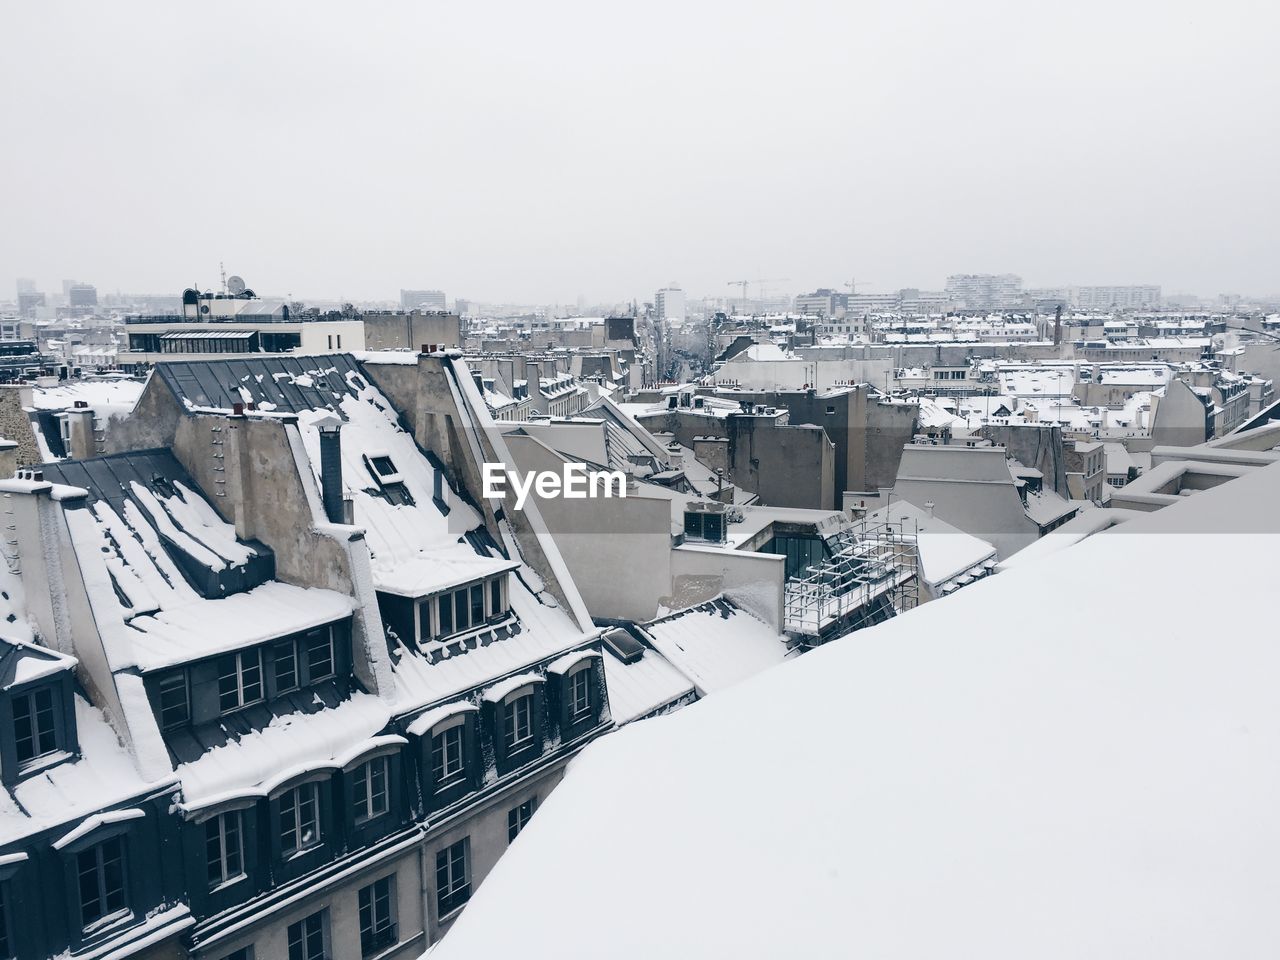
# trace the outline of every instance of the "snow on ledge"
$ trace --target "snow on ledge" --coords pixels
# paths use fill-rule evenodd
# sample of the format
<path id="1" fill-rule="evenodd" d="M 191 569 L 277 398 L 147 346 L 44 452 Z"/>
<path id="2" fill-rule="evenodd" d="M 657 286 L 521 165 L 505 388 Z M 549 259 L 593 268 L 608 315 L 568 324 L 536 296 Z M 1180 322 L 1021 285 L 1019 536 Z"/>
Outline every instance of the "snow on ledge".
<path id="1" fill-rule="evenodd" d="M 462 713 L 479 711 L 475 704 L 465 700 L 459 700 L 424 712 L 414 719 L 406 728 L 408 733 L 417 736 L 422 736 L 428 733 L 437 725 L 445 720 Z"/>
<path id="2" fill-rule="evenodd" d="M 138 808 L 129 808 L 124 810 L 110 811 L 93 815 L 87 818 L 78 826 L 52 843 L 53 849 L 60 851 L 69 845 L 93 832 L 100 827 L 128 821 L 145 817 L 145 812 Z"/>
<path id="3" fill-rule="evenodd" d="M 483 694 L 483 699 L 488 702 L 495 703 L 501 702 L 511 693 L 524 686 L 534 683 L 545 683 L 545 677 L 541 674 L 532 672 L 513 676 L 486 689 Z"/>
<path id="4" fill-rule="evenodd" d="M 552 674 L 561 675 L 567 674 L 584 661 L 594 658 L 601 658 L 601 652 L 594 650 L 582 650 L 569 653 L 559 658 L 548 665 L 547 672 Z"/>

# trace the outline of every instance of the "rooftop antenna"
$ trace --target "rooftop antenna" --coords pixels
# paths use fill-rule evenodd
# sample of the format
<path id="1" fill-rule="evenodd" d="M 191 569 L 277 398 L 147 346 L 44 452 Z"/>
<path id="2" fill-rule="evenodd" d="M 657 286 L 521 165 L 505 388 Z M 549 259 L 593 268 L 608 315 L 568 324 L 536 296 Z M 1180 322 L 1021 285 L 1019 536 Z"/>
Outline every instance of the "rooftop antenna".
<path id="1" fill-rule="evenodd" d="M 224 296 L 227 292 L 227 281 L 224 264 L 221 260 L 220 263 L 221 292 Z"/>

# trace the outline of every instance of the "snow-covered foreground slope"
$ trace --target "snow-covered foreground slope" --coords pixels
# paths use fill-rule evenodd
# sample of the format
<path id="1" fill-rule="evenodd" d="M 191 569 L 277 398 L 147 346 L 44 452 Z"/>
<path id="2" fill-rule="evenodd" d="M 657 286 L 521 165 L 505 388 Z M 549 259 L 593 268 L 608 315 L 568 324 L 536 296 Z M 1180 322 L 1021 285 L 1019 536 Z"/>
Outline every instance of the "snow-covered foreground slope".
<path id="1" fill-rule="evenodd" d="M 1280 952 L 1280 650 L 1274 570 L 1280 550 L 1280 467 L 1272 467 L 998 576 L 771 670 L 678 713 L 627 727 L 588 749 L 487 879 L 431 960 L 511 955 L 651 960 L 655 957 L 1080 958 L 1274 957 Z"/>

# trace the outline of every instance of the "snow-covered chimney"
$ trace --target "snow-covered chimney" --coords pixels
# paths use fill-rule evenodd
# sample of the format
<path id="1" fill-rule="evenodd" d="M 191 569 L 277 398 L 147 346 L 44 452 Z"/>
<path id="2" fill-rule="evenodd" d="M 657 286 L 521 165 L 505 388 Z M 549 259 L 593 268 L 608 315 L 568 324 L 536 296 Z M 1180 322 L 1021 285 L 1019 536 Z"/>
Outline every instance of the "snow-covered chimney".
<path id="1" fill-rule="evenodd" d="M 934 511 L 935 507 L 935 503 L 931 500 L 924 503 L 924 508 L 928 516 L 932 519 L 935 515 Z"/>
<path id="2" fill-rule="evenodd" d="M 322 500 L 327 519 L 332 523 L 344 523 L 344 516 L 340 433 L 342 425 L 341 418 L 331 413 L 316 422 L 320 440 L 320 473 Z"/>

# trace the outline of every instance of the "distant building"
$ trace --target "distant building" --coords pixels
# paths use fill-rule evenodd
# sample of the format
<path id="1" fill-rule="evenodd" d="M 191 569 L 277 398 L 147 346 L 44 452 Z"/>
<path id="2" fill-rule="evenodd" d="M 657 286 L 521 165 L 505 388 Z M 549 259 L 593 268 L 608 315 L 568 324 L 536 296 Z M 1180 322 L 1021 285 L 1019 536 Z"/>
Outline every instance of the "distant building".
<path id="1" fill-rule="evenodd" d="M 846 296 L 834 290 L 826 288 L 821 288 L 811 293 L 799 295 L 795 298 L 795 312 L 808 316 L 833 317 L 844 314 L 848 301 Z"/>
<path id="2" fill-rule="evenodd" d="M 949 298 L 970 310 L 997 310 L 1012 309 L 1022 304 L 1022 278 L 1013 274 L 966 274 L 948 276 L 946 284 L 946 292 Z"/>
<path id="3" fill-rule="evenodd" d="M 659 319 L 683 323 L 686 318 L 686 304 L 684 291 L 673 283 L 669 287 L 658 290 L 655 295 L 654 305 L 656 314 Z"/>
<path id="4" fill-rule="evenodd" d="M 409 290 L 401 289 L 400 294 L 401 308 L 407 311 L 417 309 L 421 310 L 440 311 L 446 310 L 446 294 L 440 290 Z"/>
<path id="5" fill-rule="evenodd" d="M 68 302 L 72 316 L 79 316 L 92 315 L 96 310 L 98 303 L 97 291 L 94 285 L 86 283 L 72 283 L 68 289 Z"/>
<path id="6" fill-rule="evenodd" d="M 20 290 L 18 294 L 18 311 L 21 317 L 29 319 L 35 318 L 38 309 L 46 306 L 46 298 L 44 293 L 32 290 Z"/>
<path id="7" fill-rule="evenodd" d="M 1158 308 L 1161 298 L 1161 288 L 1157 285 L 1141 285 L 1137 286 L 1086 286 L 1074 288 L 1074 306 L 1079 309 L 1089 311 L 1124 310 L 1141 310 Z"/>

